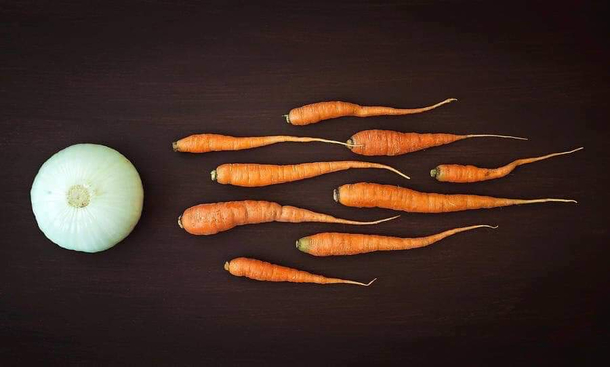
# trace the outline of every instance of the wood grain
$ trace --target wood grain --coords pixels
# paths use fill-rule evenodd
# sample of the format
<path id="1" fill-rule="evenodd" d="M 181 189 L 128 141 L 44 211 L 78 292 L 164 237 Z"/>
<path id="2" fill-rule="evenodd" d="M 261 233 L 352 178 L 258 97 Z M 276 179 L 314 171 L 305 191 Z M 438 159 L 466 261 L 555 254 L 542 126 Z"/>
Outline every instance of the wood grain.
<path id="1" fill-rule="evenodd" d="M 589 2 L 571 6 L 545 2 L 498 4 L 454 1 L 317 3 L 289 1 L 273 4 L 249 2 L 197 5 L 182 1 L 150 1 L 121 5 L 55 1 L 20 1 L 0 4 L 0 146 L 2 203 L 0 261 L 0 365 L 152 364 L 157 365 L 339 365 L 467 362 L 471 365 L 550 365 L 571 360 L 587 363 L 607 343 L 608 307 L 608 149 L 608 46 L 602 31 L 608 15 Z M 133 233 L 114 249 L 94 255 L 72 253 L 51 244 L 38 229 L 29 205 L 29 188 L 40 165 L 57 150 L 82 141 L 106 144 L 126 155 L 140 171 L 145 189 L 144 215 Z M 405 214 L 401 219 L 372 227 L 275 223 L 242 227 L 210 237 L 192 237 L 177 227 L 176 218 L 187 207 L 204 202 L 248 199 L 274 201 L 360 221 L 393 215 L 390 210 L 345 208 L 332 201 L 332 189 L 358 180 L 403 185 L 422 191 L 520 197 L 567 197 L 579 200 L 579 205 L 554 204 L 435 215 Z M 287 134 L 345 140 L 357 131 L 374 128 L 421 132 L 484 133 L 526 136 L 530 141 L 474 139 L 399 157 L 373 157 L 369 160 L 390 165 L 413 177 L 409 183 L 388 171 L 353 170 L 268 188 L 240 188 L 211 183 L 208 172 L 221 164 L 236 162 L 282 164 L 359 158 L 340 146 L 317 144 L 284 144 L 247 151 L 193 155 L 173 153 L 170 142 L 196 132 L 242 135 Z M 313 258 L 294 249 L 294 240 L 323 230 L 420 237 L 450 228 L 481 223 L 499 225 L 499 230 L 466 232 L 424 249 L 395 253 L 376 253 L 345 258 Z M 427 105 L 451 96 L 460 100 L 426 114 L 400 117 L 344 118 L 302 127 L 289 126 L 281 116 L 292 108 L 321 100 L 343 100 L 361 104 L 406 107 Z M 225 261 L 238 256 L 252 257 L 321 274 L 364 281 L 379 277 L 370 288 L 263 283 L 232 277 L 222 269 Z M 521 158 L 581 147 L 582 152 L 518 168 L 505 179 L 468 185 L 442 184 L 429 177 L 428 170 L 444 162 L 494 167 Z"/>

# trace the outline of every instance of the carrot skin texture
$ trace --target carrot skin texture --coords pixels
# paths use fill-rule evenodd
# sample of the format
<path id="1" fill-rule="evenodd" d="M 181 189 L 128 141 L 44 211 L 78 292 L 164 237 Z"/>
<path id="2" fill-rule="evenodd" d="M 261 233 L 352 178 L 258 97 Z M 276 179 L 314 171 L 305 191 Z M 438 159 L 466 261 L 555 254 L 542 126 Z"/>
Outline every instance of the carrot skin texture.
<path id="1" fill-rule="evenodd" d="M 403 115 L 421 113 L 451 102 L 456 101 L 455 97 L 446 100 L 430 106 L 419 108 L 402 109 L 382 106 L 363 106 L 349 102 L 335 101 L 331 101 L 319 102 L 292 109 L 286 117 L 287 122 L 293 125 L 306 125 L 316 123 L 325 120 L 348 116 L 364 117 L 388 115 Z"/>
<path id="2" fill-rule="evenodd" d="M 435 169 L 431 170 L 431 176 L 442 182 L 463 183 L 468 183 L 477 182 L 501 178 L 506 176 L 514 170 L 518 166 L 536 162 L 561 155 L 570 154 L 585 148 L 582 147 L 569 151 L 549 154 L 544 156 L 529 158 L 518 159 L 504 166 L 496 168 L 482 168 L 471 165 L 446 164 L 437 166 Z"/>
<path id="3" fill-rule="evenodd" d="M 224 164 L 216 168 L 211 174 L 212 180 L 222 184 L 227 184 L 244 187 L 260 187 L 302 180 L 334 172 L 346 170 L 354 168 L 372 168 L 389 170 L 398 174 L 408 179 L 409 177 L 389 166 L 370 162 L 350 161 L 337 161 L 333 162 L 317 162 L 289 165 L 242 164 Z"/>
<path id="4" fill-rule="evenodd" d="M 488 225 L 475 225 L 471 226 L 451 229 L 443 232 L 423 237 L 413 238 L 404 238 L 374 235 L 326 232 L 304 237 L 298 240 L 296 244 L 297 249 L 314 256 L 330 256 L 353 255 L 379 251 L 388 251 L 405 250 L 425 247 L 455 234 L 479 228 L 498 228 Z"/>
<path id="5" fill-rule="evenodd" d="M 409 153 L 433 147 L 449 144 L 463 139 L 485 137 L 506 138 L 511 139 L 528 140 L 524 138 L 511 136 L 490 134 L 478 134 L 460 135 L 440 133 L 406 133 L 395 131 L 374 129 L 361 131 L 355 134 L 347 141 L 348 147 L 354 153 L 367 156 L 395 156 Z"/>
<path id="6" fill-rule="evenodd" d="M 443 213 L 479 209 L 493 208 L 514 205 L 529 204 L 547 202 L 576 202 L 575 200 L 561 199 L 520 199 L 500 198 L 485 196 L 458 194 L 444 194 L 419 192 L 411 189 L 388 185 L 361 182 L 359 183 L 343 185 L 334 191 L 334 199 L 343 205 L 353 207 L 376 207 L 418 213 Z"/>
<path id="7" fill-rule="evenodd" d="M 200 153 L 204 153 L 216 151 L 232 151 L 250 149 L 285 142 L 298 142 L 302 143 L 315 142 L 321 142 L 345 145 L 345 143 L 326 139 L 306 137 L 282 136 L 236 137 L 216 134 L 194 134 L 172 143 L 173 150 L 177 152 Z"/>
<path id="8" fill-rule="evenodd" d="M 447 144 L 460 140 L 465 139 L 465 136 L 450 134 L 429 134 L 405 133 L 388 130 L 379 130 L 375 129 L 361 131 L 352 136 L 348 142 L 355 145 L 349 148 L 356 154 L 368 156 L 393 156 L 400 155 L 424 149 Z"/>
<path id="9" fill-rule="evenodd" d="M 368 283 L 364 283 L 336 278 L 331 278 L 279 265 L 273 264 L 260 260 L 242 257 L 239 257 L 225 263 L 224 267 L 230 274 L 240 277 L 245 277 L 259 281 L 280 282 L 308 283 L 323 284 L 349 284 L 365 286 L 369 286 L 375 279 Z"/>
<path id="10" fill-rule="evenodd" d="M 347 220 L 291 206 L 283 206 L 275 202 L 247 200 L 238 201 L 202 204 L 191 207 L 185 210 L 178 220 L 178 225 L 192 235 L 211 235 L 228 230 L 241 225 L 274 222 L 272 221 L 293 223 L 308 222 L 316 222 L 361 225 L 377 224 L 387 220 L 395 219 L 395 217 L 369 222 L 363 222 Z"/>

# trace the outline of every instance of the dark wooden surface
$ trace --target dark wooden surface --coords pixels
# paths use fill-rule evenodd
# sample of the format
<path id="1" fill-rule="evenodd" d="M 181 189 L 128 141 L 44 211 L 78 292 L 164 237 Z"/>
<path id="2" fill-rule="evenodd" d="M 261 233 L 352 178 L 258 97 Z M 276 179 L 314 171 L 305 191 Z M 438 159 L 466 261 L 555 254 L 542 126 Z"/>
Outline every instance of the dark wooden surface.
<path id="1" fill-rule="evenodd" d="M 246 2 L 210 6 L 168 1 L 150 1 L 128 5 L 84 4 L 74 1 L 0 3 L 0 147 L 1 151 L 0 364 L 87 364 L 262 365 L 281 364 L 312 365 L 443 363 L 543 365 L 591 359 L 606 343 L 608 335 L 608 163 L 608 45 L 603 26 L 608 14 L 599 7 L 585 3 L 571 6 L 540 2 L 527 5 L 446 2 L 352 2 L 339 5 L 286 1 L 271 5 Z M 105 144 L 125 154 L 139 170 L 146 190 L 143 218 L 130 236 L 112 250 L 92 255 L 67 251 L 53 245 L 38 229 L 29 204 L 30 185 L 41 164 L 56 151 L 81 141 Z M 321 144 L 284 144 L 248 151 L 190 155 L 173 153 L 170 142 L 193 133 L 208 132 L 241 135 L 289 134 L 345 140 L 355 132 L 371 128 L 424 132 L 493 133 L 527 136 L 529 141 L 477 139 L 399 157 L 370 159 L 395 166 L 413 177 L 409 183 L 386 171 L 345 172 L 275 187 L 250 189 L 222 186 L 209 181 L 209 171 L 224 162 L 288 163 L 361 158 L 340 147 Z M 246 199 L 271 200 L 348 218 L 366 220 L 392 215 L 392 211 L 341 207 L 332 200 L 333 187 L 360 180 L 407 186 L 424 191 L 531 198 L 562 197 L 578 199 L 580 204 L 551 204 L 437 215 L 405 214 L 399 220 L 372 227 L 276 223 L 243 227 L 210 237 L 192 237 L 177 227 L 176 218 L 186 208 L 197 203 Z M 476 223 L 498 224 L 500 229 L 464 233 L 425 249 L 339 258 L 314 258 L 295 250 L 294 240 L 324 230 L 416 237 Z M 428 104 L 456 96 L 460 101 L 427 114 L 406 117 L 346 118 L 305 127 L 288 126 L 280 116 L 291 108 L 323 99 L 408 107 Z M 272 284 L 231 277 L 222 267 L 225 261 L 238 256 L 249 256 L 328 275 L 365 281 L 379 277 L 372 287 Z M 442 162 L 498 166 L 517 158 L 570 149 L 585 145 L 584 152 L 520 168 L 504 180 L 463 186 L 435 183 L 427 171 Z"/>

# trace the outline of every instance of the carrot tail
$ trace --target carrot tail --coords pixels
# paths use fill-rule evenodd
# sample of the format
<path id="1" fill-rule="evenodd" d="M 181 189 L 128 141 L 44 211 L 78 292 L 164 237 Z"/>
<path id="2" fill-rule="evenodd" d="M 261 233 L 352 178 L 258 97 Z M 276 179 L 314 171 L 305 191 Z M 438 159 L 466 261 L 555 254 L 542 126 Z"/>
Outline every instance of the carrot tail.
<path id="1" fill-rule="evenodd" d="M 349 280 L 342 279 L 336 278 L 326 278 L 328 279 L 327 284 L 334 284 L 338 283 L 343 284 L 350 284 L 368 287 L 369 286 L 378 279 L 376 278 L 372 279 L 370 282 L 366 283 Z"/>
<path id="2" fill-rule="evenodd" d="M 531 204 L 536 203 L 555 202 L 574 203 L 578 203 L 576 200 L 570 199 L 546 198 L 542 198 L 544 199 L 532 199 L 516 200 L 515 204 Z"/>
<path id="3" fill-rule="evenodd" d="M 375 278 L 370 281 L 371 282 L 366 283 L 358 282 L 347 280 L 343 281 L 343 283 L 347 284 L 351 284 L 363 286 L 367 287 L 371 285 L 371 284 L 377 280 L 377 278 Z"/>
<path id="4" fill-rule="evenodd" d="M 509 139 L 524 140 L 528 140 L 528 138 L 512 136 L 505 135 L 487 134 L 471 134 L 469 135 L 465 135 L 466 138 L 470 138 L 489 137 L 504 138 Z"/>
<path id="5" fill-rule="evenodd" d="M 349 220 L 338 218 L 334 218 L 332 222 L 329 223 L 356 225 L 373 225 L 378 224 L 396 219 L 400 217 L 400 215 L 397 215 L 392 217 L 380 219 L 375 221 L 357 221 Z"/>
<path id="6" fill-rule="evenodd" d="M 517 166 L 531 163 L 547 159 L 558 156 L 570 154 L 580 150 L 584 150 L 584 147 L 581 147 L 568 151 L 550 154 L 538 157 L 530 158 L 526 158 L 517 160 L 514 162 Z"/>
<path id="7" fill-rule="evenodd" d="M 388 170 L 397 174 L 404 178 L 409 179 L 411 178 L 398 170 L 390 166 L 379 164 L 375 164 L 374 167 Z"/>
<path id="8" fill-rule="evenodd" d="M 297 142 L 320 142 L 333 144 L 344 145 L 342 146 L 353 147 L 354 145 L 355 144 L 350 144 L 346 142 L 342 142 L 338 141 L 319 138 L 299 137 L 290 137 L 286 136 L 286 141 Z"/>
<path id="9" fill-rule="evenodd" d="M 402 115 L 415 114 L 432 110 L 445 104 L 450 103 L 458 100 L 455 98 L 450 98 L 443 101 L 430 106 L 423 107 L 419 108 L 396 108 L 381 106 L 360 106 L 356 111 L 355 115 L 361 117 L 365 117 L 385 115 Z"/>
<path id="10" fill-rule="evenodd" d="M 452 102 L 457 101 L 457 99 L 455 98 L 449 98 L 445 100 L 431 106 L 424 107 L 420 108 L 406 109 L 411 111 L 411 113 L 418 113 L 428 111 Z"/>

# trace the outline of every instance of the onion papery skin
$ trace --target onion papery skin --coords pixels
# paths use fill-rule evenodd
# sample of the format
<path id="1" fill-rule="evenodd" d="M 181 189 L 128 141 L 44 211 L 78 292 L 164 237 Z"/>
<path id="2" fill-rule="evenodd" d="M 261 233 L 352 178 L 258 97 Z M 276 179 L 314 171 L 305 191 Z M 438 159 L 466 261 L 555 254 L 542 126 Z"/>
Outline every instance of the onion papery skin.
<path id="1" fill-rule="evenodd" d="M 109 249 L 124 239 L 135 227 L 141 216 L 144 196 L 142 182 L 137 170 L 127 158 L 117 151 L 106 146 L 95 144 L 76 144 L 57 152 L 42 165 L 34 180 L 31 190 L 32 209 L 39 227 L 48 239 L 65 249 L 93 253 Z"/>

